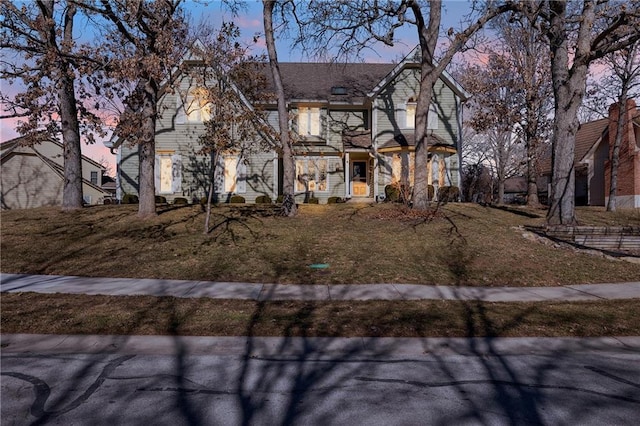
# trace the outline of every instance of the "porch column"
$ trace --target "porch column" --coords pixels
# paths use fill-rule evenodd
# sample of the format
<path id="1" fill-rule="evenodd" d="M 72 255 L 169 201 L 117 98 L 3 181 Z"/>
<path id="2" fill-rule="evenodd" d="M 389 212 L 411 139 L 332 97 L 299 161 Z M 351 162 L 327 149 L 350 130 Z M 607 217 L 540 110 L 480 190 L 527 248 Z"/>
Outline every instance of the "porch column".
<path id="1" fill-rule="evenodd" d="M 376 202 L 377 202 L 378 198 L 378 190 L 379 192 L 378 185 L 379 180 L 378 167 L 378 156 L 376 153 L 373 157 L 373 197 Z"/>
<path id="2" fill-rule="evenodd" d="M 122 155 L 122 147 L 118 147 L 116 155 L 116 199 L 119 204 L 123 198 L 122 181 L 121 177 Z"/>
<path id="3" fill-rule="evenodd" d="M 346 198 L 351 198 L 350 177 L 350 159 L 349 154 L 347 151 L 345 154 L 345 164 L 344 171 L 345 181 L 346 191 L 345 189 Z"/>
<path id="4" fill-rule="evenodd" d="M 273 155 L 273 195 L 272 193 L 274 202 L 277 199 L 279 190 L 278 186 L 279 180 L 279 157 L 277 151 L 274 150 Z"/>

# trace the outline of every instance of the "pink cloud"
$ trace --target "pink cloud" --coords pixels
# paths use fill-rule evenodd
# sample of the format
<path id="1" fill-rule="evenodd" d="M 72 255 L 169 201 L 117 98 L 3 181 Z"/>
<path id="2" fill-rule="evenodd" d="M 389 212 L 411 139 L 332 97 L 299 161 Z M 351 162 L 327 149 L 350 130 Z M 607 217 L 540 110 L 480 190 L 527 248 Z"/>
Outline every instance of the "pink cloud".
<path id="1" fill-rule="evenodd" d="M 14 139 L 20 135 L 15 131 L 15 127 L 19 119 L 10 118 L 0 120 L 0 143 L 8 141 Z"/>

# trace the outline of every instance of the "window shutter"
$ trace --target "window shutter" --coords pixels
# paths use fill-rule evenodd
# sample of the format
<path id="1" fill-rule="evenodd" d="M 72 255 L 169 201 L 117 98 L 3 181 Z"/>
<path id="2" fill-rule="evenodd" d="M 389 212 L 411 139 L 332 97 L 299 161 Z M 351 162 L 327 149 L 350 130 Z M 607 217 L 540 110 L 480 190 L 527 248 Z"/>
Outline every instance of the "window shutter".
<path id="1" fill-rule="evenodd" d="M 238 193 L 246 193 L 247 183 L 247 168 L 244 159 L 238 157 L 236 180 L 237 181 L 236 186 Z"/>
<path id="2" fill-rule="evenodd" d="M 214 192 L 219 193 L 223 192 L 224 186 L 224 160 L 222 155 L 217 155 L 216 160 L 214 176 Z"/>
<path id="3" fill-rule="evenodd" d="M 322 127 L 321 123 L 321 119 L 320 108 L 314 108 L 309 108 L 309 127 L 308 134 L 314 136 L 321 136 Z"/>
<path id="4" fill-rule="evenodd" d="M 154 176 L 155 194 L 159 193 L 159 191 L 161 184 L 161 173 L 160 156 L 156 155 L 155 157 L 154 172 Z"/>
<path id="5" fill-rule="evenodd" d="M 302 136 L 308 135 L 308 113 L 307 108 L 303 107 L 299 107 L 296 115 L 294 120 L 294 124 L 296 133 Z"/>
<path id="6" fill-rule="evenodd" d="M 186 114 L 183 102 L 181 97 L 179 93 L 177 93 L 176 96 L 176 116 L 175 123 L 178 124 L 185 124 L 186 120 Z"/>
<path id="7" fill-rule="evenodd" d="M 400 104 L 398 109 L 397 110 L 396 115 L 397 127 L 401 129 L 407 128 L 406 123 L 406 103 L 402 103 L 404 104 Z"/>
<path id="8" fill-rule="evenodd" d="M 182 167 L 180 154 L 175 154 L 171 156 L 172 164 L 172 193 L 178 193 L 183 191 L 181 186 L 182 182 L 182 178 L 181 169 Z"/>
<path id="9" fill-rule="evenodd" d="M 438 125 L 439 119 L 436 106 L 432 103 L 429 107 L 429 113 L 428 118 L 427 129 L 431 130 L 435 130 L 438 129 Z"/>
<path id="10" fill-rule="evenodd" d="M 319 136 L 324 139 L 328 139 L 329 132 L 328 125 L 329 118 L 327 109 L 320 109 L 319 119 L 320 121 L 320 131 Z"/>

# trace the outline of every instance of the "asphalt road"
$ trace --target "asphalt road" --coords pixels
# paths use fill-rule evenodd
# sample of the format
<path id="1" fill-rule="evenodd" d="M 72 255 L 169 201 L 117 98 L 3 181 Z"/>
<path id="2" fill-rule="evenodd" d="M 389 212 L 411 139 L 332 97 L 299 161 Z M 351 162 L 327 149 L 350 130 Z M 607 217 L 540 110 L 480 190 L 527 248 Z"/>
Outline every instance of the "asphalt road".
<path id="1" fill-rule="evenodd" d="M 308 425 L 461 425 L 465 424 L 632 425 L 640 421 L 640 339 L 423 339 L 345 339 L 110 337 L 64 338 L 41 345 L 22 345 L 10 336 L 3 336 L 1 396 L 1 425 L 50 424 L 73 425 L 249 425 L 303 424 Z"/>

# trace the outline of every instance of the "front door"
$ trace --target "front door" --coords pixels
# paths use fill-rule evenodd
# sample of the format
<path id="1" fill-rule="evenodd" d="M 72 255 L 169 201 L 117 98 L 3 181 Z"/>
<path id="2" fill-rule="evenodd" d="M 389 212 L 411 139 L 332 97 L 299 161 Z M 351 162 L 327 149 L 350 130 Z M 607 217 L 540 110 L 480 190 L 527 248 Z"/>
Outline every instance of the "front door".
<path id="1" fill-rule="evenodd" d="M 367 167 L 367 161 L 351 161 L 351 173 L 352 191 L 352 195 L 358 197 L 365 197 L 369 196 L 369 191 L 367 181 L 368 172 Z"/>

